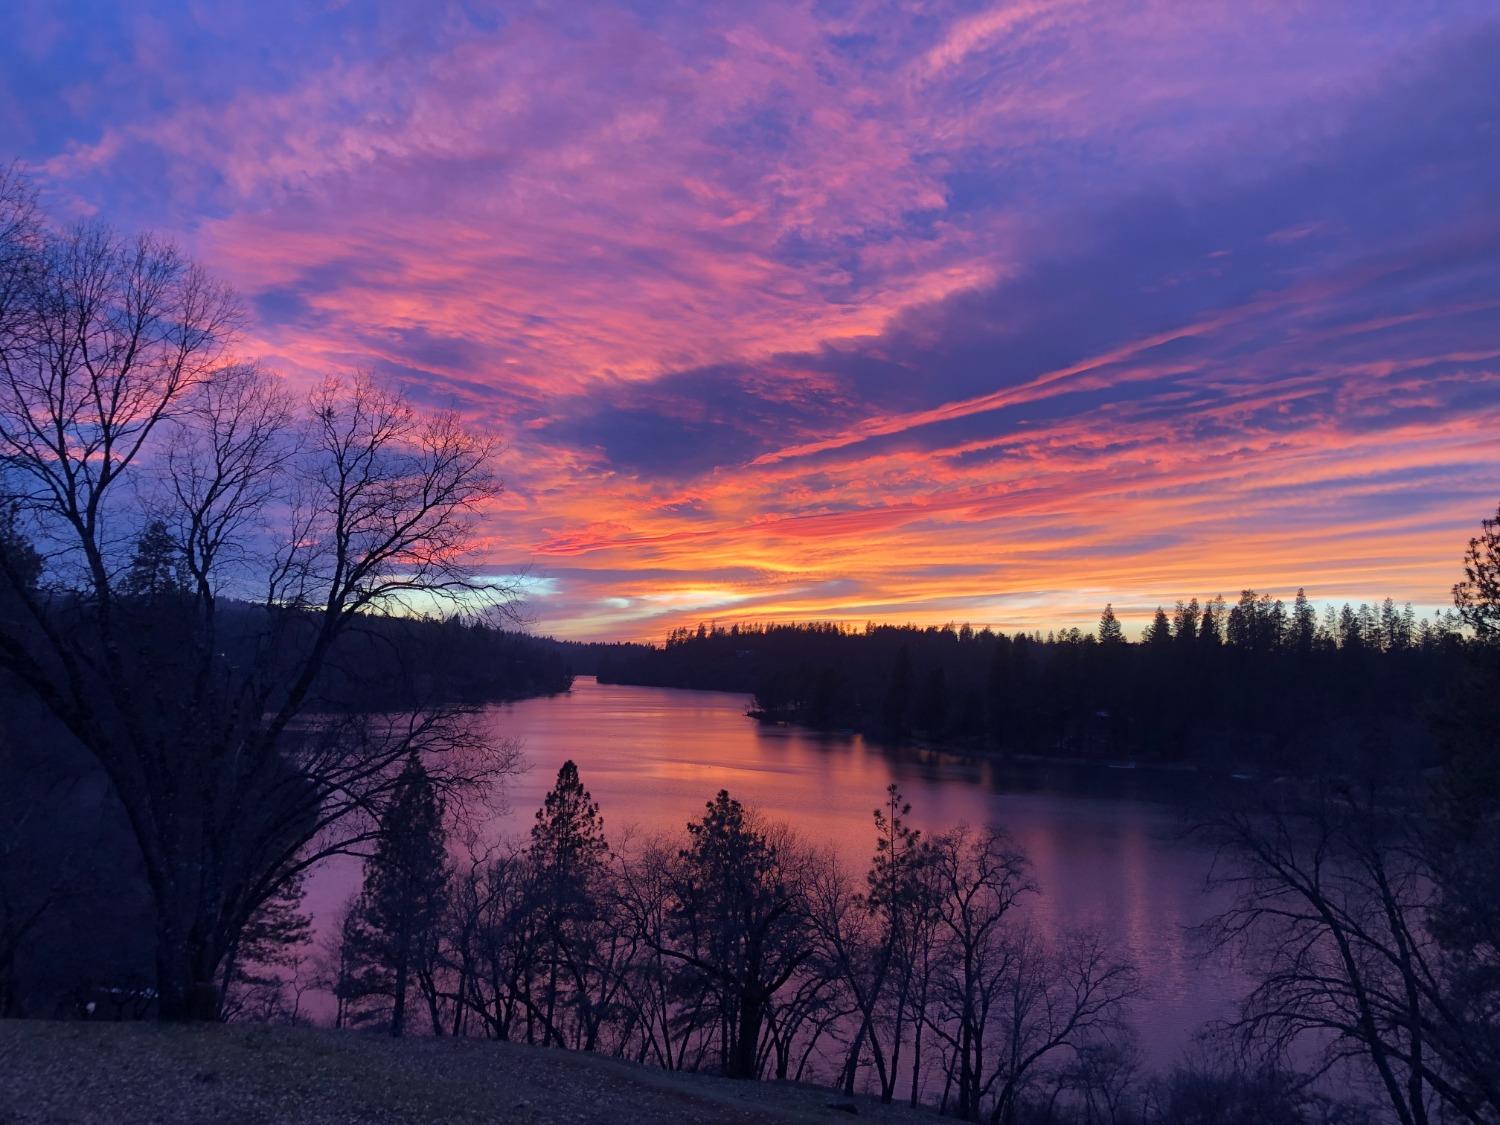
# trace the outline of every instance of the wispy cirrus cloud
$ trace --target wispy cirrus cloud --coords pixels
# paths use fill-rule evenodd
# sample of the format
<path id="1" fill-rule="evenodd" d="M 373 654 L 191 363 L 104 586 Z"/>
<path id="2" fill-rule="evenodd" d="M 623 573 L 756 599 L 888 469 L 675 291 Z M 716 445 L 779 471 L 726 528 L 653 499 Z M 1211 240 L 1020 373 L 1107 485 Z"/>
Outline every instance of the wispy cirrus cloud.
<path id="1" fill-rule="evenodd" d="M 272 6 L 201 1 L 136 7 L 23 4 L 0 60 L 0 115 L 56 213 L 167 228 L 239 286 L 253 315 L 246 346 L 299 380 L 331 368 L 364 367 L 507 437 L 509 493 L 486 524 L 488 566 L 546 575 L 532 606 L 540 626 L 577 635 L 648 636 L 698 618 L 967 619 L 1024 628 L 1090 620 L 1107 597 L 1141 612 L 1181 596 L 1306 583 L 1316 596 L 1442 601 L 1464 539 L 1500 493 L 1500 229 L 1492 205 L 1500 195 L 1500 26 L 1485 4 L 1389 5 L 1374 13 L 1296 4 L 1115 5 L 1092 0 L 576 5 Z"/>

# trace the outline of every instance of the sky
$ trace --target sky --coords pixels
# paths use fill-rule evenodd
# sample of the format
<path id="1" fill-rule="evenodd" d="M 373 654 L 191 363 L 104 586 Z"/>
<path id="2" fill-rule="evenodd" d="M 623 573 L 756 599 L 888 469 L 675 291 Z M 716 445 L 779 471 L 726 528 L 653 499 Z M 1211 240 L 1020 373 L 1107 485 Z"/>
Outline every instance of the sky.
<path id="1" fill-rule="evenodd" d="M 0 160 L 22 160 L 57 222 L 94 219 L 171 236 L 241 293 L 248 313 L 241 349 L 298 384 L 358 369 L 503 437 L 505 494 L 483 513 L 478 567 L 488 575 L 524 574 L 532 627 L 563 637 L 650 640 L 697 621 L 973 622 L 1013 630 L 1093 624 L 1106 600 L 1133 621 L 1181 598 L 1306 588 L 1313 599 L 1447 604 L 1467 540 L 1500 500 L 1500 17 L 1493 0 L 1404 3 L 1103 0 L 873 0 L 502 4 L 9 0 L 0 51 Z"/>

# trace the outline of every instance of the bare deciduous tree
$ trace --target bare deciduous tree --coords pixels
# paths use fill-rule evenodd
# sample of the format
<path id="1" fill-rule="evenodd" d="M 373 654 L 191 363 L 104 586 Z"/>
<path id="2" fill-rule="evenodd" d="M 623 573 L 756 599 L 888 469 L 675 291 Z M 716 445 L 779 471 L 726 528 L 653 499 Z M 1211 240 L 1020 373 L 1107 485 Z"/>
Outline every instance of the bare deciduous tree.
<path id="1" fill-rule="evenodd" d="M 451 415 L 425 416 L 367 379 L 325 382 L 301 417 L 274 378 L 228 360 L 239 311 L 230 294 L 167 244 L 88 226 L 53 235 L 27 218 L 25 194 L 7 186 L 0 212 L 5 277 L 0 342 L 0 446 L 6 490 L 24 531 L 47 562 L 40 587 L 0 559 L 0 580 L 17 606 L 0 629 L 0 666 L 23 683 L 100 763 L 128 814 L 155 900 L 160 1013 L 168 1019 L 214 1015 L 218 969 L 245 921 L 287 881 L 322 856 L 367 846 L 401 764 L 414 751 L 451 763 L 433 770 L 440 787 L 475 782 L 509 767 L 509 751 L 491 755 L 461 714 L 441 708 L 396 718 L 329 713 L 316 688 L 337 642 L 367 613 L 430 608 L 429 600 L 495 597 L 465 568 L 472 510 L 499 487 L 490 472 L 493 444 L 464 430 Z M 189 580 L 186 590 L 135 592 L 121 580 L 132 542 L 152 519 L 168 529 Z"/>
<path id="2" fill-rule="evenodd" d="M 1231 906 L 1211 922 L 1205 932 L 1216 943 L 1246 955 L 1257 984 L 1229 1029 L 1256 1055 L 1280 1064 L 1296 1049 L 1320 1060 L 1317 1074 L 1347 1066 L 1368 1074 L 1401 1125 L 1424 1125 L 1439 1118 L 1489 1123 L 1500 1117 L 1494 1029 L 1476 1021 L 1464 997 L 1453 993 L 1450 965 L 1431 927 L 1440 889 L 1426 860 L 1422 823 L 1404 795 L 1379 788 L 1358 792 L 1341 783 L 1292 808 L 1261 808 L 1222 814 L 1208 826 L 1226 858 L 1215 881 L 1234 896 Z"/>
<path id="3" fill-rule="evenodd" d="M 1045 1072 L 1075 1066 L 1088 1056 L 1083 1052 L 1114 1045 L 1122 1028 L 1123 1003 L 1139 992 L 1139 976 L 1131 966 L 1115 957 L 1096 933 L 1070 933 L 1052 948 L 1026 926 L 1007 928 L 998 964 L 983 979 L 981 990 L 993 1030 L 982 1092 L 991 1105 L 990 1118 L 997 1125 L 1010 1125 L 1017 1120 L 1024 1100 L 1037 1086 Z"/>
<path id="4" fill-rule="evenodd" d="M 15 331 L 36 264 L 42 228 L 34 192 L 15 165 L 0 169 L 0 337 L 10 336 Z"/>
<path id="5" fill-rule="evenodd" d="M 939 981 L 947 1018 L 928 1021 L 949 1049 L 949 1083 L 956 1085 L 956 1113 L 965 1120 L 978 1120 L 985 1088 L 985 1039 L 989 1026 L 990 979 L 1003 955 L 1006 917 L 1024 895 L 1037 891 L 1026 858 L 1005 833 L 993 829 L 977 832 L 962 826 L 933 840 L 933 870 L 938 893 L 939 931 L 945 954 L 945 970 Z"/>

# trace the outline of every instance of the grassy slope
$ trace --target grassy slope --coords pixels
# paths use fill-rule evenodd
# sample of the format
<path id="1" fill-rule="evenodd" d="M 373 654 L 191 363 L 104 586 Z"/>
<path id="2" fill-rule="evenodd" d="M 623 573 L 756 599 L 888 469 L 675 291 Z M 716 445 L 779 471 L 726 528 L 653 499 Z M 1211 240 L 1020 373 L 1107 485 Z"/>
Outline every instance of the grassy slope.
<path id="1" fill-rule="evenodd" d="M 931 1116 L 858 1098 L 853 1104 L 828 1089 L 775 1083 L 740 1083 L 707 1076 L 672 1074 L 603 1057 L 477 1040 L 390 1039 L 357 1033 L 259 1026 L 165 1027 L 151 1024 L 0 1021 L 0 1122 L 218 1122 L 234 1125 L 277 1122 L 567 1122 L 627 1125 L 849 1121 L 853 1109 L 859 1117 L 890 1122 L 933 1121 Z"/>

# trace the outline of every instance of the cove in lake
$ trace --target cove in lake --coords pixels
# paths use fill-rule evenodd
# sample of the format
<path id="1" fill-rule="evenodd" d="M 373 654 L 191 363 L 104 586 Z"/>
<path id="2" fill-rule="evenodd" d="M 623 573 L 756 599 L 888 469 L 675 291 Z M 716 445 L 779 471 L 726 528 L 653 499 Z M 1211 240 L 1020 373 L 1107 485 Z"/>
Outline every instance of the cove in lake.
<path id="1" fill-rule="evenodd" d="M 1216 908 L 1203 886 L 1213 856 L 1181 834 L 1183 797 L 1192 780 L 1169 772 L 1013 763 L 874 744 L 856 735 L 833 736 L 759 723 L 747 716 L 747 695 L 601 684 L 580 676 L 570 693 L 495 706 L 487 711 L 498 735 L 520 741 L 528 769 L 505 787 L 508 811 L 490 826 L 495 839 L 524 836 L 562 761 L 572 758 L 601 810 L 609 838 L 619 841 L 630 828 L 679 834 L 721 787 L 769 818 L 788 822 L 810 843 L 831 847 L 857 872 L 866 868 L 874 845 L 872 812 L 894 780 L 913 807 L 911 822 L 930 835 L 962 823 L 1005 827 L 1029 855 L 1041 893 L 1025 900 L 1024 913 L 1049 938 L 1076 927 L 1099 928 L 1141 971 L 1146 994 L 1133 1005 L 1132 1016 L 1148 1065 L 1169 1067 L 1206 1021 L 1227 1015 L 1244 982 L 1223 965 L 1198 963 L 1188 931 Z M 322 922 L 358 887 L 358 865 L 349 861 L 319 871 L 309 888 L 309 902 Z"/>

